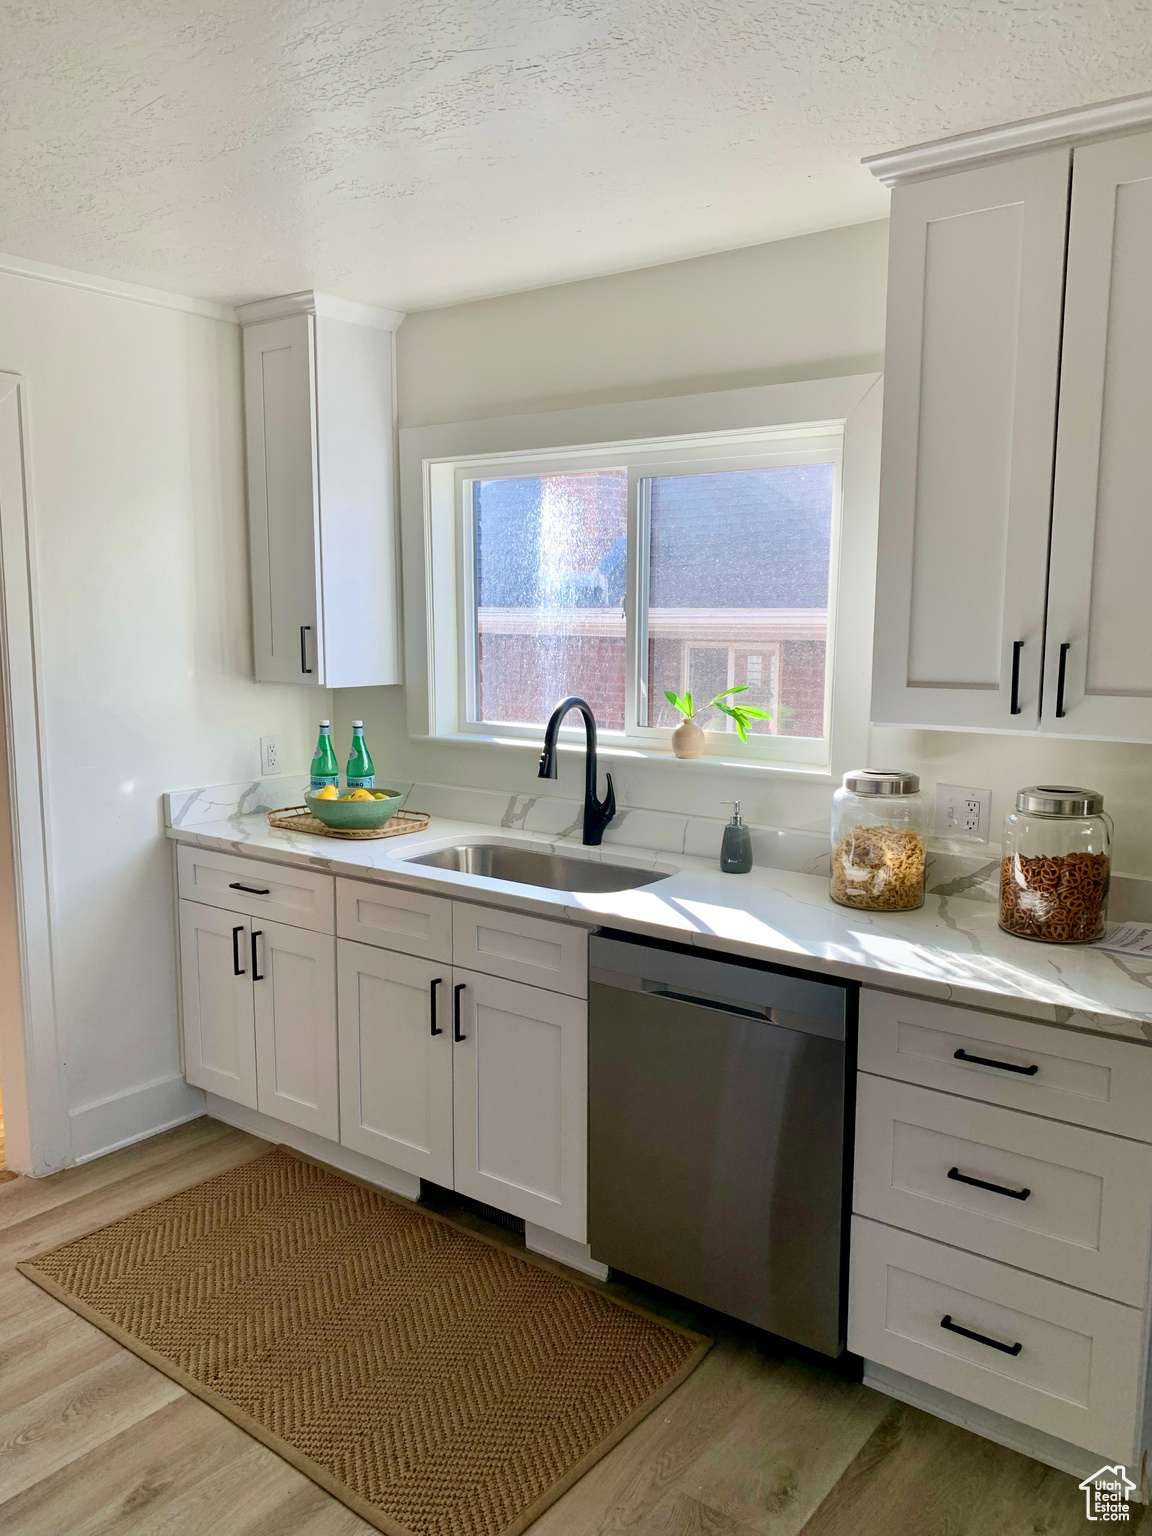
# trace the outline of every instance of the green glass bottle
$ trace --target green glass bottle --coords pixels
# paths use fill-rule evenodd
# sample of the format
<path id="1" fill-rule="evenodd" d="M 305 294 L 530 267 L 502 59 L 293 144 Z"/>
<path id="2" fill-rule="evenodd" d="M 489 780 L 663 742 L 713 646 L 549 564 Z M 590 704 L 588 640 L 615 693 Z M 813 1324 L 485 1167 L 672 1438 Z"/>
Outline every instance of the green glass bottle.
<path id="1" fill-rule="evenodd" d="M 331 740 L 330 721 L 321 719 L 317 747 L 311 765 L 310 790 L 314 793 L 328 786 L 339 787 L 339 770 Z"/>
<path id="2" fill-rule="evenodd" d="M 365 743 L 362 721 L 352 721 L 353 734 L 351 750 L 347 763 L 346 776 L 348 790 L 359 788 L 374 789 L 376 782 L 374 765 Z"/>

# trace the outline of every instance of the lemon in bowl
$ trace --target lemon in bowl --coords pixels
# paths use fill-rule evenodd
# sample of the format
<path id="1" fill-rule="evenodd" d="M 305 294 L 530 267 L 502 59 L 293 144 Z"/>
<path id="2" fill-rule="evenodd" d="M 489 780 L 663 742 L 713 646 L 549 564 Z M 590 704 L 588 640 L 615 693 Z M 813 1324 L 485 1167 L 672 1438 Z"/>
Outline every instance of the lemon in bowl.
<path id="1" fill-rule="evenodd" d="M 384 789 L 379 791 L 357 790 L 336 798 L 324 791 L 316 792 L 306 791 L 304 797 L 308 811 L 332 830 L 353 831 L 376 830 L 387 822 L 401 806 L 406 796 L 400 791 Z"/>

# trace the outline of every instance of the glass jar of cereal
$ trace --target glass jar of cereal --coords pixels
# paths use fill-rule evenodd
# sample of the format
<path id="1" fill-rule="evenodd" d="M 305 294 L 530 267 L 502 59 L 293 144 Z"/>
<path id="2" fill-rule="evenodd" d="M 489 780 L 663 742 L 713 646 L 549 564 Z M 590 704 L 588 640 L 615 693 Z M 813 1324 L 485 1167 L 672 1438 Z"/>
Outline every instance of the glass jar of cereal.
<path id="1" fill-rule="evenodd" d="M 927 808 L 917 775 L 901 771 L 857 770 L 844 775 L 842 787 L 833 794 L 831 837 L 832 849 L 830 895 L 841 905 L 863 910 L 896 911 L 915 909 L 923 905 L 927 822 Z"/>
<path id="2" fill-rule="evenodd" d="M 1005 819 L 1000 894 L 1000 927 L 1017 936 L 1050 943 L 1089 943 L 1104 934 L 1111 861 L 1112 821 L 1103 811 L 1103 795 L 1093 790 L 1067 786 L 1032 786 L 1018 792 L 1015 809 Z"/>

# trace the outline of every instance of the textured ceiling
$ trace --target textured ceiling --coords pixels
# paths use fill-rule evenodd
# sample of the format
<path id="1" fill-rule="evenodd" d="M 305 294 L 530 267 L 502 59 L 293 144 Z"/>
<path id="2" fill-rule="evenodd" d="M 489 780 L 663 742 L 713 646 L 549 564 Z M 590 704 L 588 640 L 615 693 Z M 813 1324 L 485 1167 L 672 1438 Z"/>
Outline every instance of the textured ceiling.
<path id="1" fill-rule="evenodd" d="M 857 163 L 862 154 L 1152 87 L 1152 17 L 1146 0 L 503 0 L 254 0 L 225 7 L 186 0 L 9 0 L 0 43 L 0 251 L 192 295 L 234 301 L 309 287 L 407 309 L 634 267 L 884 215 L 888 196 Z"/>

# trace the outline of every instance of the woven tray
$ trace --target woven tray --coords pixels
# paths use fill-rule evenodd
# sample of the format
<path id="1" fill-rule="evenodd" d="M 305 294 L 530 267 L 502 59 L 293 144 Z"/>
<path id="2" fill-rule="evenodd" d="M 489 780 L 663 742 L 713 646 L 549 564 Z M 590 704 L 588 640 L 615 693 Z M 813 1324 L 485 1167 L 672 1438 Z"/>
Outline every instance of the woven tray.
<path id="1" fill-rule="evenodd" d="M 353 840 L 376 839 L 407 834 L 423 830 L 430 824 L 429 814 L 398 810 L 380 828 L 367 830 L 345 830 L 328 827 L 304 807 L 293 807 L 267 813 L 270 825 L 280 829 L 336 838 Z"/>

